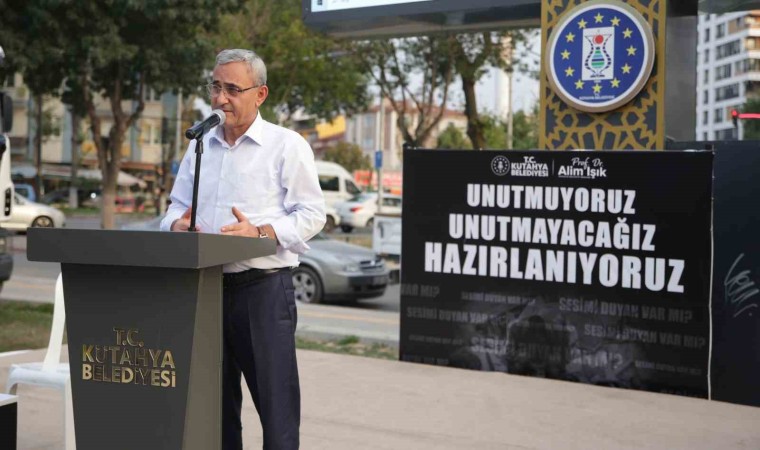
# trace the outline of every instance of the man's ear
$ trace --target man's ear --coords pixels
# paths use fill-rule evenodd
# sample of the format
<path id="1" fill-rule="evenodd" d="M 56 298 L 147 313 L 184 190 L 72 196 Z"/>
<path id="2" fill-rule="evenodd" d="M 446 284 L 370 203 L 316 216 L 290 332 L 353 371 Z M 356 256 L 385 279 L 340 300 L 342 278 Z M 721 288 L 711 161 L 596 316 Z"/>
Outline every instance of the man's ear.
<path id="1" fill-rule="evenodd" d="M 264 103 L 264 102 L 268 96 L 268 87 L 267 85 L 263 85 L 258 89 L 257 94 L 256 103 L 257 101 L 257 107 Z"/>

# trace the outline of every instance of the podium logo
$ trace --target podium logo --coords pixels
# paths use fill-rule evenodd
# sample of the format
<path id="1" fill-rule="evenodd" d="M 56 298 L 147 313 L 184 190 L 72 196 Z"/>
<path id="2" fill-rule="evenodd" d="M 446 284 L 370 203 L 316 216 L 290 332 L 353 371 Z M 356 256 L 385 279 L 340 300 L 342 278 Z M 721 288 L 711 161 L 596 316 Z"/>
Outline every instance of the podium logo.
<path id="1" fill-rule="evenodd" d="M 139 338 L 139 329 L 124 329 L 114 327 L 115 339 L 115 345 L 92 345 L 84 344 L 82 350 L 82 380 L 97 382 L 105 382 L 169 388 L 176 388 L 176 367 L 171 350 L 145 348 L 144 342 Z"/>

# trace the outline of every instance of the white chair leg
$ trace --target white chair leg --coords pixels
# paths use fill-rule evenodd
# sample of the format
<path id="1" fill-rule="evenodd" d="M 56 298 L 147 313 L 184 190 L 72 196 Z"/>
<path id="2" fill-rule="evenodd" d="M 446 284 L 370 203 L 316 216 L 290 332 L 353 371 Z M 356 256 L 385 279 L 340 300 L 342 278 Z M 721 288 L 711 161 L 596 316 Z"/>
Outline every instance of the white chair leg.
<path id="1" fill-rule="evenodd" d="M 64 430 L 65 450 L 75 450 L 76 448 L 75 432 L 73 410 L 71 383 L 70 377 L 66 383 L 64 398 Z"/>

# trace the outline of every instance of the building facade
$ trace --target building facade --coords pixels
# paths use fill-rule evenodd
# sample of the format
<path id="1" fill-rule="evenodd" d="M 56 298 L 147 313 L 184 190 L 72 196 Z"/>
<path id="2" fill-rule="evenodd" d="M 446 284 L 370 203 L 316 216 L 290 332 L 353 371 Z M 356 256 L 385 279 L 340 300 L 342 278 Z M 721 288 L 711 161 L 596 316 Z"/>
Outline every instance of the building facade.
<path id="1" fill-rule="evenodd" d="M 14 125 L 9 135 L 11 143 L 13 165 L 12 170 L 15 179 L 31 180 L 35 177 L 38 159 L 36 138 L 38 127 L 42 126 L 43 131 L 40 164 L 46 184 L 65 178 L 74 159 L 81 168 L 98 168 L 97 153 L 92 137 L 88 118 L 82 117 L 75 131 L 71 112 L 57 97 L 43 95 L 41 115 L 38 100 L 24 83 L 21 75 L 17 74 L 11 79 L 7 80 L 2 89 L 13 99 L 14 111 Z M 176 126 L 178 119 L 178 97 L 171 93 L 160 94 L 149 88 L 145 94 L 145 106 L 140 118 L 128 131 L 121 150 L 122 170 L 129 172 L 148 182 L 156 181 L 162 162 L 174 157 L 176 146 L 173 142 L 177 139 Z M 102 137 L 107 137 L 114 120 L 108 100 L 101 99 L 97 104 L 97 113 L 101 119 Z M 80 144 L 77 152 L 72 152 L 72 133 L 76 133 Z M 129 100 L 122 105 L 125 112 L 133 111 L 137 103 Z M 180 152 L 184 150 L 187 142 L 181 137 Z"/>
<path id="2" fill-rule="evenodd" d="M 382 105 L 378 104 L 372 106 L 365 111 L 354 115 L 346 120 L 346 141 L 358 145 L 367 156 L 374 162 L 376 150 L 382 150 L 383 166 L 384 170 L 402 170 L 403 137 L 397 126 L 398 116 L 386 99 Z M 464 133 L 467 125 L 466 116 L 461 112 L 447 109 L 443 111 L 442 117 L 424 144 L 428 148 L 435 148 L 438 136 L 451 124 Z M 419 116 L 411 105 L 407 109 L 406 116 L 412 127 L 416 126 Z"/>
<path id="3" fill-rule="evenodd" d="M 744 112 L 760 112 L 760 111 L 742 111 L 747 99 L 760 96 L 760 10 L 721 14 L 708 14 L 699 16 L 697 74 L 697 113 L 696 138 L 700 140 L 721 140 L 744 139 L 743 126 L 734 127 L 731 114 L 734 109 Z"/>

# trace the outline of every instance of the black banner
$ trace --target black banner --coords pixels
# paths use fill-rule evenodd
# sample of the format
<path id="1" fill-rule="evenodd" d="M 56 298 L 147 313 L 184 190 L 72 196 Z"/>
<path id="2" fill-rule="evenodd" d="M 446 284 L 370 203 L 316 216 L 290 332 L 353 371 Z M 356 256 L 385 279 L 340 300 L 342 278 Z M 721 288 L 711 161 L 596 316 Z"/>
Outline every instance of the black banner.
<path id="1" fill-rule="evenodd" d="M 711 241 L 710 237 L 712 154 L 705 152 L 491 152 L 408 150 L 404 155 L 404 178 L 400 355 L 402 360 L 490 371 L 496 371 L 707 398 Z"/>
<path id="2" fill-rule="evenodd" d="M 714 240 L 715 246 L 713 296 L 713 347 L 712 370 L 712 399 L 760 406 L 760 391 L 757 384 L 760 379 L 760 238 L 760 217 L 757 213 L 757 206 L 760 202 L 760 179 L 757 174 L 760 163 L 760 142 L 756 141 L 742 142 L 715 142 L 715 199 Z"/>

